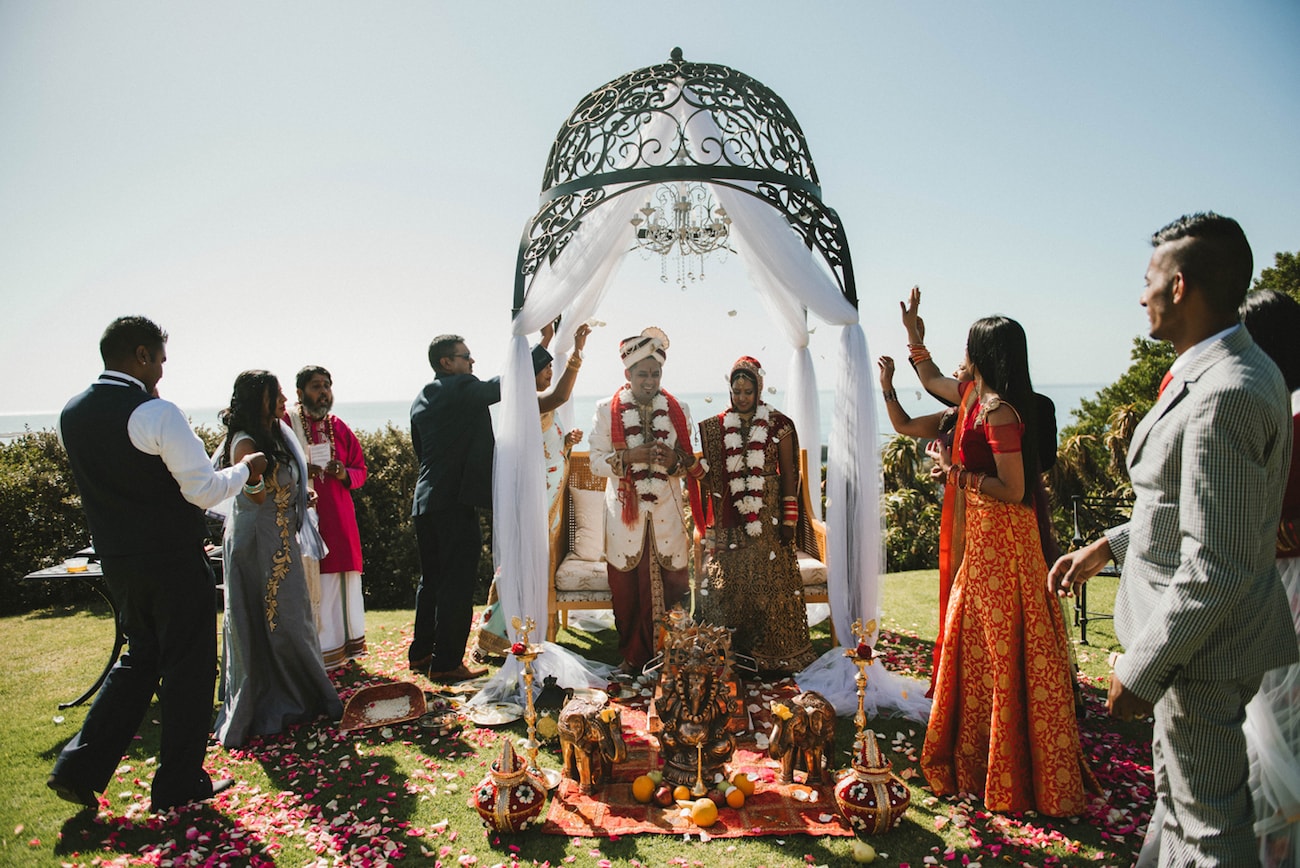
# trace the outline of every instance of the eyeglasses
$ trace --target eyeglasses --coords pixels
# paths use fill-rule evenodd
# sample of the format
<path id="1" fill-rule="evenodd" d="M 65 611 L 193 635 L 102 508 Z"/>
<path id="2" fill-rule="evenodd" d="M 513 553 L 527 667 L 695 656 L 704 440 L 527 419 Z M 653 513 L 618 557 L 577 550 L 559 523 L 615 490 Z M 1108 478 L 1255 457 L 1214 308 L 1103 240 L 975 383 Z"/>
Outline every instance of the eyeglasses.
<path id="1" fill-rule="evenodd" d="M 449 355 L 446 357 L 453 358 L 459 358 L 464 359 L 468 361 L 472 361 L 472 355 L 468 353 L 454 353 Z"/>

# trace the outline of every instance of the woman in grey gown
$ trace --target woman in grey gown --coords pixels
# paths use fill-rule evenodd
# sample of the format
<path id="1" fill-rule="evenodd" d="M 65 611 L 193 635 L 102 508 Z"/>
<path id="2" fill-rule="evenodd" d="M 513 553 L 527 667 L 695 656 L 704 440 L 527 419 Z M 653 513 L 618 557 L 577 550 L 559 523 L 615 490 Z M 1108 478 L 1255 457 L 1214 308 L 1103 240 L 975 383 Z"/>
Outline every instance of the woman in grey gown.
<path id="1" fill-rule="evenodd" d="M 225 590 L 223 671 L 224 699 L 214 729 L 219 741 L 228 748 L 243 745 L 251 737 L 279 733 L 289 726 L 325 715 L 336 720 L 342 716 L 342 704 L 324 669 L 305 579 L 299 534 L 302 530 L 311 546 L 320 538 L 306 516 L 309 498 L 305 460 L 290 429 L 282 423 L 285 399 L 275 375 L 256 369 L 238 374 L 229 407 L 221 414 L 227 433 L 213 460 L 221 467 L 240 461 L 245 453 L 261 450 L 270 461 L 262 479 L 251 479 L 236 497 L 226 524 L 224 540 Z"/>

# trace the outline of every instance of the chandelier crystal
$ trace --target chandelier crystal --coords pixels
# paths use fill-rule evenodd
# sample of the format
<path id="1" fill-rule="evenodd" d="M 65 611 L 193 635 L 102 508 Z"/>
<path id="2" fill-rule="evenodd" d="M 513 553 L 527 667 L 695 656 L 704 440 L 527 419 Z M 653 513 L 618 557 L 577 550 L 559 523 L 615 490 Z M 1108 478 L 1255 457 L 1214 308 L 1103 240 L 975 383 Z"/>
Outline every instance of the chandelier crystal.
<path id="1" fill-rule="evenodd" d="M 677 282 L 684 290 L 688 283 L 704 279 L 704 258 L 717 251 L 722 262 L 727 252 L 735 252 L 728 244 L 732 220 L 722 206 L 716 206 L 708 189 L 703 183 L 678 182 L 674 185 L 663 184 L 656 188 L 653 195 L 631 220 L 635 242 L 634 247 L 647 256 L 654 254 L 661 256 L 661 281 L 669 282 L 667 267 L 668 257 L 677 251 Z M 698 259 L 698 274 L 694 271 L 692 259 Z"/>

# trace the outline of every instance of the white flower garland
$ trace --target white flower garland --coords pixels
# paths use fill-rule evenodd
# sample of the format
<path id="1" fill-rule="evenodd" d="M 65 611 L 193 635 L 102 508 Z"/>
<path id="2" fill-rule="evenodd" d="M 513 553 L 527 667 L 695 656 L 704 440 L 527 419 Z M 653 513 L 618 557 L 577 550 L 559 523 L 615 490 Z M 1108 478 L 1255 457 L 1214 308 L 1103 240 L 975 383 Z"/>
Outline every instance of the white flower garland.
<path id="1" fill-rule="evenodd" d="M 770 414 L 768 405 L 760 403 L 751 422 L 747 445 L 741 438 L 741 419 L 734 409 L 726 412 L 723 417 L 723 438 L 726 472 L 734 507 L 743 520 L 746 533 L 752 537 L 760 536 L 762 528 L 758 515 L 762 511 L 764 480 L 762 473 L 765 447 L 768 439 Z"/>
<path id="2" fill-rule="evenodd" d="M 641 428 L 641 414 L 632 397 L 631 390 L 626 387 L 618 394 L 628 449 L 632 449 L 656 440 L 667 443 L 672 430 L 667 399 L 662 393 L 657 393 L 652 402 L 652 438 L 647 439 Z M 667 474 L 648 463 L 632 463 L 630 468 L 639 499 L 645 502 L 660 503 L 669 492 Z"/>

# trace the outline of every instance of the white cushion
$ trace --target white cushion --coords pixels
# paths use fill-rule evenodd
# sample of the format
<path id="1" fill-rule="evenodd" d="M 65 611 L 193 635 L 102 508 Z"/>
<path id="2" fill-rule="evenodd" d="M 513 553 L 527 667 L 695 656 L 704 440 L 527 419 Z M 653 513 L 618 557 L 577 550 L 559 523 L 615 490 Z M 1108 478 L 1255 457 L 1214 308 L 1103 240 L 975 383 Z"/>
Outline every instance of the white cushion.
<path id="1" fill-rule="evenodd" d="M 557 568 L 555 578 L 555 587 L 558 594 L 562 592 L 602 592 L 609 595 L 607 565 L 603 560 L 595 561 L 581 559 L 570 553 Z"/>
<path id="2" fill-rule="evenodd" d="M 826 585 L 828 582 L 826 565 L 809 554 L 801 550 L 797 550 L 796 555 L 804 587 Z"/>
<path id="3" fill-rule="evenodd" d="M 581 560 L 596 562 L 604 562 L 605 530 L 605 492 L 601 490 L 589 490 L 571 487 L 569 491 L 572 499 L 575 534 L 572 554 Z"/>

